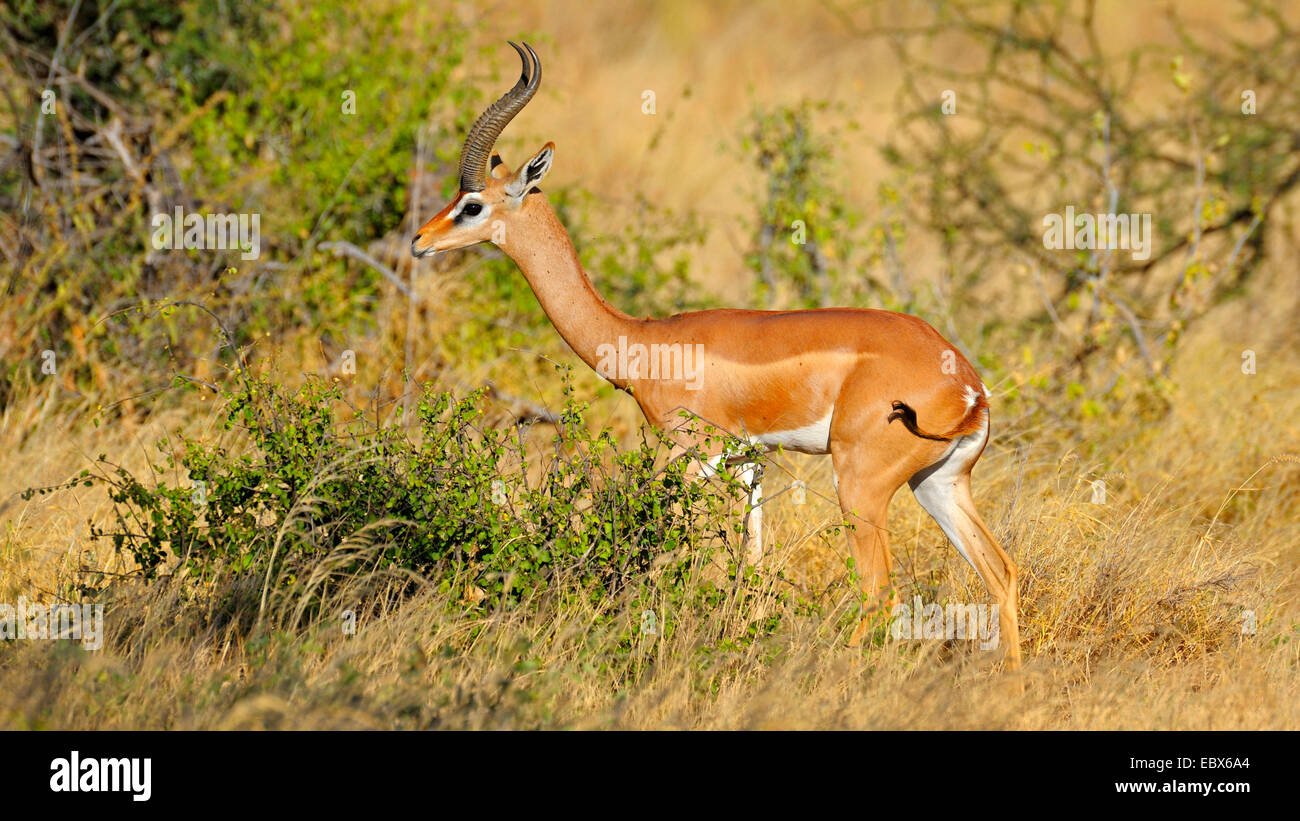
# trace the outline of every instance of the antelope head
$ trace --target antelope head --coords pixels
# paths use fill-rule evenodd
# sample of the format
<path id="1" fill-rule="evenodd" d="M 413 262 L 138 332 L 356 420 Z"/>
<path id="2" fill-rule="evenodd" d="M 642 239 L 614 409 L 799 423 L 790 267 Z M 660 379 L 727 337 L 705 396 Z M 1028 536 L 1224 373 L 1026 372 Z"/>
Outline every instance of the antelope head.
<path id="1" fill-rule="evenodd" d="M 411 243 L 412 255 L 418 258 L 437 252 L 465 247 L 493 239 L 494 225 L 500 221 L 506 222 L 523 208 L 527 197 L 541 192 L 534 187 L 550 170 L 555 146 L 550 141 L 533 157 L 515 172 L 510 173 L 499 156 L 492 151 L 495 142 L 505 127 L 534 96 L 540 84 L 541 72 L 540 61 L 533 49 L 525 43 L 523 47 L 511 42 L 523 62 L 521 77 L 514 86 L 480 115 L 471 128 L 463 148 L 460 163 L 460 190 L 452 201 L 418 230 Z"/>

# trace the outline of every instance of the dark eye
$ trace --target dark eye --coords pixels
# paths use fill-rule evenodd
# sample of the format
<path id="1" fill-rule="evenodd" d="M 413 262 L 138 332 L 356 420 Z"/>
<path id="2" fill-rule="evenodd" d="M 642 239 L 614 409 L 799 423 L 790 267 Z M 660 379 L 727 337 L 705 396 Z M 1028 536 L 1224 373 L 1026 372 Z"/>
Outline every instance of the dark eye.
<path id="1" fill-rule="evenodd" d="M 483 208 L 481 204 L 477 202 L 472 202 L 465 204 L 460 215 L 473 217 L 478 215 L 482 212 Z"/>

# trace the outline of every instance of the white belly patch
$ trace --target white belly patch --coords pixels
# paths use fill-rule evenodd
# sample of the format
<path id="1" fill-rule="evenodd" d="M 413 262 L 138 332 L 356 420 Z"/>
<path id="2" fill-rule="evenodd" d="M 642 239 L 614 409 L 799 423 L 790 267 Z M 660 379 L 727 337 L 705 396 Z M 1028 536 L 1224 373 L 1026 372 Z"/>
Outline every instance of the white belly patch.
<path id="1" fill-rule="evenodd" d="M 822 419 L 804 427 L 783 431 L 771 431 L 751 437 L 753 440 L 769 448 L 781 447 L 788 450 L 817 455 L 829 453 L 829 442 L 831 421 L 833 413 L 829 413 Z"/>

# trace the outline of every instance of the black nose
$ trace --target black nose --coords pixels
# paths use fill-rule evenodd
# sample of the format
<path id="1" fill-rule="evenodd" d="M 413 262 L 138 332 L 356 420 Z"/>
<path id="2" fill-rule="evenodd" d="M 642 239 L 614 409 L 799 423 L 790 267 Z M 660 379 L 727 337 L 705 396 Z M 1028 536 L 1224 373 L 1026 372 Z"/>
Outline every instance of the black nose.
<path id="1" fill-rule="evenodd" d="M 416 245 L 420 238 L 419 233 L 411 240 L 411 252 L 413 257 L 418 258 L 422 256 L 421 252 L 417 250 Z"/>

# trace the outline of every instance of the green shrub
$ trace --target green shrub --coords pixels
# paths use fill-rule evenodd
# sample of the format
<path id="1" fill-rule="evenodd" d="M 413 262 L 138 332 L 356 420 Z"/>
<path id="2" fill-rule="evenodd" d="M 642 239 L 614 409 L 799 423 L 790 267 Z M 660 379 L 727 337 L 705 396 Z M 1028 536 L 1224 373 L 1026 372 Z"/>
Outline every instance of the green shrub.
<path id="1" fill-rule="evenodd" d="M 609 430 L 591 434 L 583 424 L 584 407 L 569 398 L 549 458 L 530 453 L 518 429 L 504 431 L 483 426 L 482 391 L 459 397 L 429 389 L 418 406 L 418 435 L 368 422 L 359 414 L 343 422 L 334 413 L 342 394 L 336 385 L 313 381 L 293 393 L 265 381 L 250 381 L 227 399 L 225 427 L 247 432 L 247 443 L 159 442 L 164 458 L 152 467 L 156 474 L 189 477 L 172 483 L 147 485 L 123 468 L 101 461 L 97 473 L 83 472 L 83 481 L 106 484 L 116 511 L 116 524 L 92 528 L 92 538 L 129 555 L 145 577 L 182 576 L 202 585 L 224 574 L 246 574 L 272 588 L 290 588 L 329 560 L 333 574 L 351 574 L 385 568 L 411 571 L 463 595 L 471 608 L 510 606 L 542 590 L 560 574 L 595 601 L 624 591 L 631 582 L 652 577 L 669 598 L 710 596 L 711 583 L 685 584 L 725 544 L 736 517 L 726 514 L 742 487 L 729 476 L 720 484 L 686 479 L 686 459 L 661 464 L 666 444 L 644 437 L 637 447 L 619 452 Z M 731 578 L 746 571 L 733 561 L 726 572 Z"/>
<path id="2" fill-rule="evenodd" d="M 180 315 L 166 328 L 153 321 L 153 306 L 165 300 L 201 299 L 235 328 L 241 344 L 291 330 L 351 327 L 371 312 L 382 276 L 312 249 L 318 241 L 344 239 L 362 247 L 397 230 L 407 208 L 411 164 L 422 135 L 426 169 L 452 184 L 460 141 L 482 103 L 479 85 L 457 77 L 468 57 L 471 27 L 453 10 L 406 0 L 385 0 L 363 5 L 276 0 L 235 3 L 199 0 L 162 4 L 135 1 L 82 4 L 60 59 L 85 84 L 57 78 L 47 90 L 45 67 L 73 4 L 34 2 L 0 6 L 0 28 L 28 47 L 0 66 L 0 82 L 17 83 L 9 100 L 31 100 L 27 108 L 0 107 L 0 130 L 52 157 L 28 174 L 21 163 L 0 162 L 0 224 L 21 238 L 17 263 L 4 281 L 6 303 L 28 306 L 31 318 L 0 316 L 0 330 L 27 356 L 8 357 L 0 370 L 0 404 L 42 382 L 38 353 L 55 351 L 67 389 L 90 393 L 111 386 L 153 389 L 175 362 L 184 372 L 211 350 Z M 179 205 L 191 212 L 257 214 L 261 236 L 260 258 L 246 261 L 232 250 L 155 252 L 151 243 L 153 214 Z M 46 90 L 55 94 L 52 114 L 42 114 L 36 107 Z M 121 152 L 104 148 L 109 132 L 117 133 Z M 418 38 L 400 36 L 414 26 L 424 35 Z"/>

